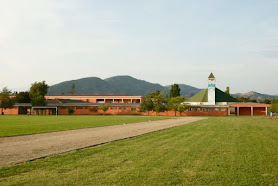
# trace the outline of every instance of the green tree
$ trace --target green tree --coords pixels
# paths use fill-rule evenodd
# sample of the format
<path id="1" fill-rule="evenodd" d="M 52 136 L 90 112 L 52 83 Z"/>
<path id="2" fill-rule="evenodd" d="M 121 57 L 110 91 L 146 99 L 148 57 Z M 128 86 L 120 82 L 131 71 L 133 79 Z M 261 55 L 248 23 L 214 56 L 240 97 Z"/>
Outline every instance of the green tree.
<path id="1" fill-rule="evenodd" d="M 167 94 L 165 89 L 164 91 L 160 92 L 161 91 L 157 91 L 155 92 L 150 94 L 150 96 L 152 97 L 155 113 L 156 111 L 156 115 L 159 115 L 159 113 L 164 111 L 166 110 L 167 102 Z"/>
<path id="2" fill-rule="evenodd" d="M 271 104 L 272 99 L 267 98 L 262 102 L 266 104 Z"/>
<path id="3" fill-rule="evenodd" d="M 75 86 L 74 82 L 71 86 L 71 88 L 69 92 L 72 96 L 73 95 L 75 94 Z"/>
<path id="4" fill-rule="evenodd" d="M 11 90 L 10 90 L 6 87 L 4 87 L 0 93 L 0 101 L 1 115 L 3 115 L 3 108 L 4 110 L 8 108 L 13 108 L 14 103 L 12 98 L 10 97 L 12 93 Z"/>
<path id="5" fill-rule="evenodd" d="M 252 102 L 257 103 L 257 100 L 253 100 L 249 98 L 243 97 L 238 98 L 236 99 L 239 100 L 241 102 Z"/>
<path id="6" fill-rule="evenodd" d="M 176 97 L 180 96 L 180 89 L 178 84 L 173 84 L 172 86 L 171 84 L 170 97 Z"/>
<path id="7" fill-rule="evenodd" d="M 278 99 L 272 99 L 271 104 L 270 111 L 274 113 L 275 113 L 277 119 L 278 107 Z"/>
<path id="8" fill-rule="evenodd" d="M 179 105 L 178 109 L 177 109 L 181 116 L 182 112 L 184 112 L 186 110 L 190 109 L 191 106 L 187 103 L 183 103 Z"/>
<path id="9" fill-rule="evenodd" d="M 179 108 L 180 110 L 182 106 L 181 106 L 184 101 L 185 101 L 184 97 L 180 96 L 176 97 L 173 97 L 169 98 L 169 99 L 167 103 L 167 109 L 170 110 L 174 110 L 175 114 L 176 117 L 176 112 L 179 111 Z"/>
<path id="10" fill-rule="evenodd" d="M 230 88 L 228 87 L 226 87 L 225 93 L 229 95 L 230 95 Z"/>
<path id="11" fill-rule="evenodd" d="M 103 115 L 105 115 L 106 112 L 109 108 L 110 107 L 106 104 L 102 104 L 104 105 L 100 105 L 99 108 L 99 109 L 103 111 Z"/>
<path id="12" fill-rule="evenodd" d="M 47 93 L 49 86 L 44 82 L 46 81 L 41 81 L 43 82 L 36 82 L 33 84 L 32 85 L 30 89 L 30 94 L 31 104 L 34 106 L 44 106 L 46 105 L 46 101 L 45 96 Z"/>
<path id="13" fill-rule="evenodd" d="M 154 105 L 152 99 L 150 95 L 146 95 L 142 97 L 142 100 L 140 106 L 140 111 L 143 112 L 147 112 L 149 116 L 149 112 L 153 110 L 154 110 Z"/>
<path id="14" fill-rule="evenodd" d="M 15 93 L 14 102 L 19 103 L 31 103 L 30 95 L 29 92 L 18 92 L 20 93 Z"/>
<path id="15" fill-rule="evenodd" d="M 72 107 L 68 107 L 68 114 L 70 115 L 74 113 L 74 109 Z"/>

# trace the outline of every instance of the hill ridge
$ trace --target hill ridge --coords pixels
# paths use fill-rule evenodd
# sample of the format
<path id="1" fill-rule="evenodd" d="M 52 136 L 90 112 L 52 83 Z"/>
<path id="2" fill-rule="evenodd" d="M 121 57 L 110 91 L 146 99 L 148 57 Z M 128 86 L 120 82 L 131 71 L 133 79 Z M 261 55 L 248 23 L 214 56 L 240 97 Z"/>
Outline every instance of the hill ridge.
<path id="1" fill-rule="evenodd" d="M 145 95 L 152 92 L 157 90 L 161 91 L 165 89 L 169 92 L 172 85 L 163 86 L 158 83 L 151 83 L 147 81 L 135 78 L 131 76 L 127 75 L 120 75 L 118 76 L 114 76 L 107 78 L 103 79 L 96 77 L 89 77 L 72 80 L 60 82 L 51 86 L 50 87 L 47 95 L 69 95 L 69 91 L 73 82 L 75 85 L 75 94 L 78 95 Z M 184 84 L 179 84 L 181 91 L 181 96 L 189 97 L 201 91 L 201 89 L 191 86 Z"/>

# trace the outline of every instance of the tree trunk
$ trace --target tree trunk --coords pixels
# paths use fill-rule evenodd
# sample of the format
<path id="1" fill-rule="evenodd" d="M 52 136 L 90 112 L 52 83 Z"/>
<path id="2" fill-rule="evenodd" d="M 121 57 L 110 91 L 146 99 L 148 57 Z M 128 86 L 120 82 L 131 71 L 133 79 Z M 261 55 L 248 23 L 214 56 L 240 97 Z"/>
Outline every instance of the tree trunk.
<path id="1" fill-rule="evenodd" d="M 176 111 L 174 111 L 175 113 L 175 117 L 176 115 Z"/>

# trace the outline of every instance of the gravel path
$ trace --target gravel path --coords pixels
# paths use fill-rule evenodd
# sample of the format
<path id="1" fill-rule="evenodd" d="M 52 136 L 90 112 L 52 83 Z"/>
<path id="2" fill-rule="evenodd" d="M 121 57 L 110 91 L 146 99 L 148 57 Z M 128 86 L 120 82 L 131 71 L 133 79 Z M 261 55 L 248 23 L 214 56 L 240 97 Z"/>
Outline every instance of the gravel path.
<path id="1" fill-rule="evenodd" d="M 113 141 L 132 137 L 148 133 L 185 124 L 193 122 L 200 120 L 208 119 L 204 117 L 181 117 L 179 118 L 171 119 L 136 123 L 110 126 L 103 127 L 80 129 L 47 133 L 28 135 L 24 136 L 6 137 L 0 138 L 0 166 L 5 166 L 10 165 L 45 157 L 50 155 L 62 153 L 74 150 L 97 145 Z"/>

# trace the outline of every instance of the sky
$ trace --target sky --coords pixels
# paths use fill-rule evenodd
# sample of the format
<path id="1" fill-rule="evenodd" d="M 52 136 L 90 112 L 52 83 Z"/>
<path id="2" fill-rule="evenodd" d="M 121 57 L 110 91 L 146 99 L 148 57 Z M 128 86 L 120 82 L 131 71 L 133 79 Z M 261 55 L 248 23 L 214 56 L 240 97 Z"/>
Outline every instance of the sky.
<path id="1" fill-rule="evenodd" d="M 7 86 L 14 91 L 21 91 L 28 90 L 32 83 L 45 80 L 49 86 L 63 81 L 89 77 L 99 77 L 103 79 L 118 75 L 129 75 L 136 78 L 163 85 L 169 85 L 175 83 L 180 83 L 202 88 L 207 87 L 207 78 L 212 71 L 215 75 L 218 88 L 224 90 L 229 85 L 231 93 L 255 91 L 269 94 L 278 95 L 278 0 L 139 0 L 135 1 L 127 0 L 8 0 L 0 0 L 0 88 Z"/>

